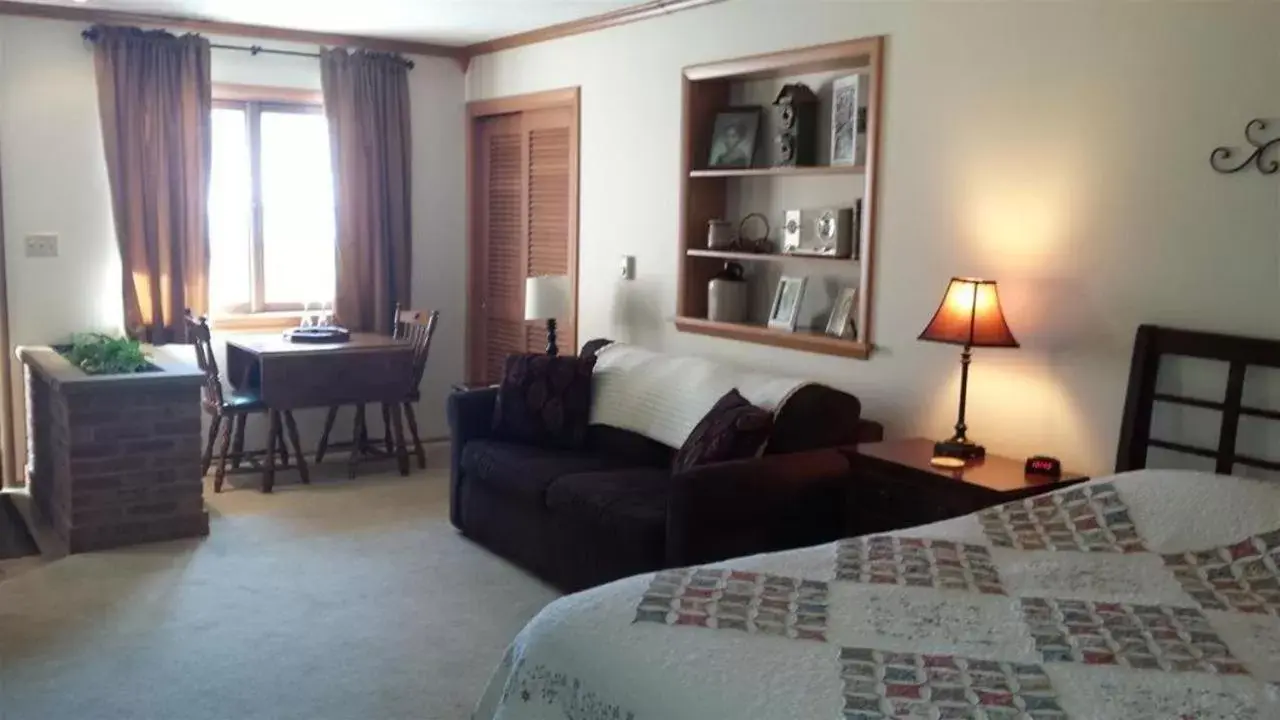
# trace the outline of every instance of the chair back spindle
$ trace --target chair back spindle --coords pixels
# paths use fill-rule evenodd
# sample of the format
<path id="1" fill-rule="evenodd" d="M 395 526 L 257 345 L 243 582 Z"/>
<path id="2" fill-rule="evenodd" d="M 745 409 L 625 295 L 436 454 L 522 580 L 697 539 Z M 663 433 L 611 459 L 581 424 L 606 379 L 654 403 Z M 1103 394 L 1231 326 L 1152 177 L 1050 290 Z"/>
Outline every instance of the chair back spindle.
<path id="1" fill-rule="evenodd" d="M 185 316 L 187 340 L 194 345 L 196 358 L 198 366 L 205 376 L 204 386 L 202 390 L 205 404 L 214 408 L 222 408 L 224 399 L 220 375 L 212 344 L 211 333 L 206 317 L 195 318 L 188 309 Z"/>
<path id="2" fill-rule="evenodd" d="M 423 316 L 423 311 L 415 310 L 402 310 L 398 302 L 395 306 L 392 327 L 392 337 L 399 339 L 409 339 L 408 334 L 411 328 L 422 324 Z"/>

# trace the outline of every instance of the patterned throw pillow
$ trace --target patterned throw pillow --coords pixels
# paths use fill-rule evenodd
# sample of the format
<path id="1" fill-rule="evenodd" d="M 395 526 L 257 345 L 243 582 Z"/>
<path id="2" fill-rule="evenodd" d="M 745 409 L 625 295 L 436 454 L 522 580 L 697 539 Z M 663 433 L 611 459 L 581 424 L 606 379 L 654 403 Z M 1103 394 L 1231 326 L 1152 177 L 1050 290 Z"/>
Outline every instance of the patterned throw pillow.
<path id="1" fill-rule="evenodd" d="M 680 472 L 697 466 L 753 457 L 768 438 L 773 428 L 773 414 L 751 404 L 735 388 L 724 395 L 697 425 L 681 447 L 674 461 L 673 472 Z"/>
<path id="2" fill-rule="evenodd" d="M 591 381 L 595 358 L 570 356 L 554 357 L 543 354 L 508 355 L 494 413 L 493 428 L 498 439 L 527 444 L 568 449 L 580 449 L 585 443 L 591 403 Z"/>

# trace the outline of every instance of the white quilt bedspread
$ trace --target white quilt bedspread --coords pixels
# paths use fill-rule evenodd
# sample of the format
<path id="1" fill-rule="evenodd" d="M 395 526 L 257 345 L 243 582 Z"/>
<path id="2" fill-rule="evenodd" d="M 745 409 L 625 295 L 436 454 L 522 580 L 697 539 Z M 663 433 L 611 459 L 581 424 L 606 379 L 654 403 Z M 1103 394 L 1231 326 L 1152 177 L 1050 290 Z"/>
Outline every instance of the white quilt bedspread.
<path id="1" fill-rule="evenodd" d="M 708 566 L 635 577 L 560 599 L 541 612 L 514 640 L 475 712 L 478 720 L 629 720 L 958 718 L 1271 720 L 1280 715 L 1280 484 L 1187 472 L 1141 470 L 929 526 Z"/>

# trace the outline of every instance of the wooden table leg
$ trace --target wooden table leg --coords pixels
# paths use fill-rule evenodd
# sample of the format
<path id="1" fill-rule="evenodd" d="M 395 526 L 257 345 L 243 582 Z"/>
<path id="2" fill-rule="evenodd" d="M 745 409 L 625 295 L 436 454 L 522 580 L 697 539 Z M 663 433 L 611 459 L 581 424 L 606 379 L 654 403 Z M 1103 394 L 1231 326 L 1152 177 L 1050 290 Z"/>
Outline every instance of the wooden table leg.
<path id="1" fill-rule="evenodd" d="M 266 456 L 266 465 L 264 469 L 262 489 L 263 493 L 271 493 L 273 489 L 276 460 L 277 442 L 280 435 L 280 415 L 277 411 L 269 410 L 268 446 Z"/>
<path id="2" fill-rule="evenodd" d="M 409 472 L 409 459 L 405 441 L 400 403 L 383 404 L 385 409 L 390 404 L 390 412 L 397 464 L 401 476 L 407 476 Z"/>
<path id="3" fill-rule="evenodd" d="M 300 442 L 300 438 L 295 419 L 290 410 L 283 413 L 286 428 L 289 439 L 293 446 L 296 460 L 297 468 L 301 479 L 304 484 L 310 484 L 309 472 Z"/>
<path id="4" fill-rule="evenodd" d="M 361 404 L 355 406 L 355 412 L 352 447 L 348 465 L 348 472 L 349 478 L 354 479 L 356 475 L 357 469 L 367 441 L 365 433 L 365 406 Z"/>
<path id="5" fill-rule="evenodd" d="M 328 409 L 323 430 L 318 446 L 315 457 L 315 464 L 321 463 L 328 448 L 329 440 L 338 412 L 339 407 L 335 406 Z"/>
<path id="6" fill-rule="evenodd" d="M 234 424 L 234 432 L 232 449 L 234 454 L 231 459 L 232 469 L 238 469 L 243 461 L 245 436 L 245 426 L 247 422 L 247 414 L 240 414 L 231 416 L 231 420 Z"/>

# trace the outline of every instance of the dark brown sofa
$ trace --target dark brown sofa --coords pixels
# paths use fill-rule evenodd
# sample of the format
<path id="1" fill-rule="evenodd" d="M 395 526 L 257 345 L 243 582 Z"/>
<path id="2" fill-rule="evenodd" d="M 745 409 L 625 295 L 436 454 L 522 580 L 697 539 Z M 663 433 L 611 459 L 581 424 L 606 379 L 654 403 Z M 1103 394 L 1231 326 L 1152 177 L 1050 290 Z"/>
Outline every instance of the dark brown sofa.
<path id="1" fill-rule="evenodd" d="M 827 542 L 840 537 L 849 460 L 835 448 L 879 440 L 884 432 L 878 423 L 861 420 L 858 398 L 822 385 L 801 387 L 781 408 L 763 458 L 708 465 L 673 475 L 671 468 L 675 449 L 634 433 L 602 425 L 590 426 L 586 449 L 575 452 L 503 442 L 490 438 L 496 388 L 456 393 L 447 402 L 452 438 L 451 520 L 468 537 L 533 572 L 564 591 L 575 591 L 639 573 Z"/>

